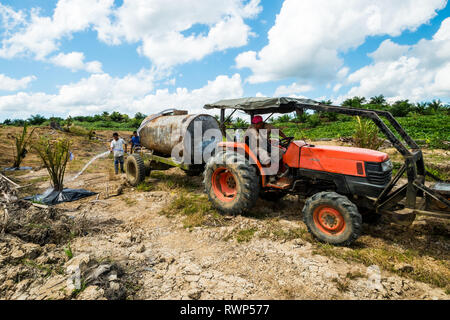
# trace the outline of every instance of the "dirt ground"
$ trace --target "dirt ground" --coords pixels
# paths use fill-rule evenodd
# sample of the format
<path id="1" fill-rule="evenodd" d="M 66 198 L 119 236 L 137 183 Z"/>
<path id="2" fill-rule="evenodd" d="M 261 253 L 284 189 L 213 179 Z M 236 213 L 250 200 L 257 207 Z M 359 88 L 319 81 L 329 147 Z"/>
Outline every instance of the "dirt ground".
<path id="1" fill-rule="evenodd" d="M 318 243 L 308 233 L 301 217 L 302 203 L 295 197 L 287 197 L 276 204 L 261 200 L 253 210 L 244 216 L 222 216 L 212 208 L 203 192 L 201 177 L 188 177 L 179 169 L 152 173 L 145 183 L 136 188 L 127 186 L 124 175 L 114 176 L 112 168 L 112 159 L 106 158 L 97 161 L 75 181 L 67 183 L 66 187 L 87 189 L 99 195 L 46 209 L 23 201 L 1 202 L 8 213 L 0 216 L 0 282 L 0 299 L 450 299 L 449 225 L 444 222 L 421 217 L 410 226 L 395 225 L 385 218 L 377 225 L 364 224 L 363 236 L 349 248 L 334 247 Z M 37 157 L 31 152 L 22 165 L 32 165 L 33 171 L 6 172 L 9 178 L 24 187 L 18 190 L 17 198 L 43 191 L 49 186 L 46 170 L 41 168 Z M 99 141 L 90 141 L 83 137 L 72 136 L 75 159 L 68 166 L 66 180 L 77 173 L 92 156 L 107 150 L 107 142 L 112 132 L 101 131 Z M 12 161 L 11 143 L 6 139 L 12 128 L 0 128 L 0 147 L 7 151 L 0 155 L 0 168 L 8 167 Z M 426 150 L 425 159 L 440 165 L 449 159 L 445 151 Z M 51 129 L 39 129 L 38 134 L 52 134 Z"/>

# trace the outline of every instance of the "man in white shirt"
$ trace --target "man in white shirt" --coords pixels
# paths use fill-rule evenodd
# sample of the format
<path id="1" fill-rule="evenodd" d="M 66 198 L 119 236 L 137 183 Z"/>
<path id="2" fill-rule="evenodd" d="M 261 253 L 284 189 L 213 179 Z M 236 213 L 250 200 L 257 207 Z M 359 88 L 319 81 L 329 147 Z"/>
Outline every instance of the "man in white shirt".
<path id="1" fill-rule="evenodd" d="M 120 139 L 118 133 L 113 133 L 113 140 L 111 141 L 110 148 L 110 152 L 114 154 L 114 162 L 115 174 L 118 174 L 119 169 L 119 165 L 120 163 L 120 167 L 121 173 L 124 173 L 123 164 L 124 166 L 124 151 L 126 154 L 127 150 L 127 145 L 125 141 L 121 138 Z"/>

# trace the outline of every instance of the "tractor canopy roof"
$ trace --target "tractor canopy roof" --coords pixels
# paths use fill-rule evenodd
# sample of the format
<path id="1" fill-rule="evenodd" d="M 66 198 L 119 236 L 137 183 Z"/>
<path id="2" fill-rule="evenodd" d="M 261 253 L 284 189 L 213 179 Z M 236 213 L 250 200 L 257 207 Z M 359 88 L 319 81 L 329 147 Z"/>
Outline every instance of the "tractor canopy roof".
<path id="1" fill-rule="evenodd" d="M 299 108 L 308 108 L 308 106 L 317 106 L 321 105 L 319 102 L 309 99 L 282 97 L 277 98 L 257 97 L 249 97 L 251 98 L 246 98 L 223 100 L 211 104 L 207 104 L 203 107 L 206 109 L 237 109 L 245 112 L 251 114 L 285 113 L 290 113 Z"/>

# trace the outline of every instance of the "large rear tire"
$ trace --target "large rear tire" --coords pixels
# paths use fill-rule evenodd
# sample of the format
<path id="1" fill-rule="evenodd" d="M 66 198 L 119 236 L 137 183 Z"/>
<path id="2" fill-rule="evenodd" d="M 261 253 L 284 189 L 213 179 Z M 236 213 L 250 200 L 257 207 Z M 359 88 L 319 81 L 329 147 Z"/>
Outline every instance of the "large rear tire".
<path id="1" fill-rule="evenodd" d="M 126 160 L 125 165 L 127 175 L 127 179 L 131 186 L 136 186 L 138 185 L 145 180 L 146 173 L 146 169 L 144 163 L 144 162 L 140 155 L 136 154 L 131 154 L 133 155 L 128 156 Z"/>
<path id="2" fill-rule="evenodd" d="M 303 220 L 307 226 L 310 233 L 320 241 L 334 245 L 347 246 L 354 242 L 360 236 L 362 229 L 362 218 L 356 206 L 346 197 L 333 192 L 320 192 L 306 200 L 303 210 Z"/>
<path id="3" fill-rule="evenodd" d="M 204 174 L 204 181 L 205 191 L 214 207 L 223 213 L 230 214 L 240 214 L 252 208 L 258 199 L 260 190 L 260 179 L 257 173 L 256 168 L 249 163 L 244 156 L 235 152 L 226 152 L 222 151 L 208 161 Z"/>

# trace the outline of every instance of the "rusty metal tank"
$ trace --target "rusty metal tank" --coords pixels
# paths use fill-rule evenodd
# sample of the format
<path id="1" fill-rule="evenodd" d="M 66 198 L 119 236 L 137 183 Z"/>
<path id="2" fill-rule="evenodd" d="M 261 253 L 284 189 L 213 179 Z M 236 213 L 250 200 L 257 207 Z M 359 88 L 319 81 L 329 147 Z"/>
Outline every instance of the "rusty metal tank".
<path id="1" fill-rule="evenodd" d="M 215 129 L 220 132 L 218 121 L 212 116 L 205 114 L 180 114 L 181 112 L 174 111 L 167 114 L 163 114 L 151 115 L 144 119 L 138 131 L 141 141 L 142 146 L 160 155 L 168 157 L 173 156 L 173 151 L 175 147 L 180 161 L 187 163 L 193 163 L 193 155 L 195 150 L 203 150 L 206 145 L 215 141 L 206 141 L 200 137 L 194 137 L 194 130 L 201 130 L 203 136 L 208 129 Z M 191 157 L 191 162 L 185 160 L 188 153 Z"/>

